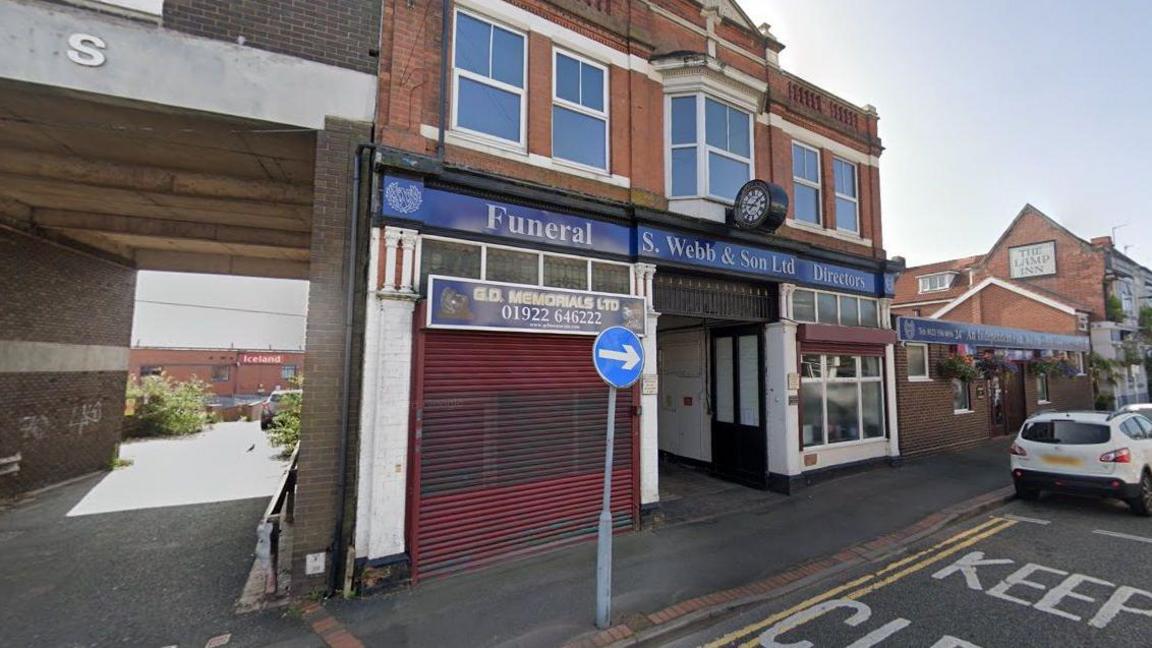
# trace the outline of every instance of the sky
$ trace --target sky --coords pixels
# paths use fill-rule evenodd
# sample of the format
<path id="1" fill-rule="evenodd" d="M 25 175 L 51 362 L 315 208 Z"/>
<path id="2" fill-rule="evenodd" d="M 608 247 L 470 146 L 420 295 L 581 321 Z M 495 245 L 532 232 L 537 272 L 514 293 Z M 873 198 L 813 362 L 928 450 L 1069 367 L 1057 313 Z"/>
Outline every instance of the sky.
<path id="1" fill-rule="evenodd" d="M 854 103 L 876 105 L 885 149 L 880 165 L 884 244 L 890 256 L 904 256 L 912 266 L 986 252 L 1025 203 L 1029 202 L 1085 239 L 1116 232 L 1117 247 L 1145 265 L 1152 265 L 1152 219 L 1147 195 L 1152 184 L 1152 129 L 1146 117 L 1152 107 L 1152 40 L 1146 35 L 1152 22 L 1152 2 L 1109 0 L 1089 4 L 1067 0 L 868 0 L 742 0 L 741 5 L 756 23 L 767 22 L 786 48 L 781 54 L 782 67 Z M 307 282 L 150 272 L 140 272 L 132 343 L 136 345 L 303 349 Z M 176 306 L 154 302 L 202 304 L 213 308 Z"/>
<path id="2" fill-rule="evenodd" d="M 1152 186 L 1152 128 L 1147 117 L 1152 106 L 1152 38 L 1152 2 L 1040 0 L 868 0 L 743 0 L 740 4 L 756 23 L 767 22 L 786 47 L 781 54 L 782 68 L 858 105 L 873 104 L 878 108 L 884 152 L 880 159 L 884 245 L 890 256 L 905 256 L 910 266 L 986 252 L 1025 203 L 1030 203 L 1083 238 L 1111 234 L 1115 225 L 1117 246 L 1145 265 L 1152 265 L 1152 207 L 1147 195 Z"/>
<path id="3" fill-rule="evenodd" d="M 139 271 L 137 279 L 136 306 L 134 314 L 132 346 L 304 350 L 308 282 L 303 281 L 148 271 Z"/>

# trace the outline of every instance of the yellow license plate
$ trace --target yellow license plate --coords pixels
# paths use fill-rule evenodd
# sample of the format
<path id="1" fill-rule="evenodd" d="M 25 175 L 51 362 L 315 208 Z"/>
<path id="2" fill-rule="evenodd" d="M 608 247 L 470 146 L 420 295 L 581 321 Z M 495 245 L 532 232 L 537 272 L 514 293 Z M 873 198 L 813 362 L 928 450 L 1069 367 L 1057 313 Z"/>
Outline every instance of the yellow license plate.
<path id="1" fill-rule="evenodd" d="M 1042 458 L 1045 463 L 1064 466 L 1078 466 L 1082 463 L 1080 459 L 1073 457 L 1054 455 L 1044 455 Z"/>

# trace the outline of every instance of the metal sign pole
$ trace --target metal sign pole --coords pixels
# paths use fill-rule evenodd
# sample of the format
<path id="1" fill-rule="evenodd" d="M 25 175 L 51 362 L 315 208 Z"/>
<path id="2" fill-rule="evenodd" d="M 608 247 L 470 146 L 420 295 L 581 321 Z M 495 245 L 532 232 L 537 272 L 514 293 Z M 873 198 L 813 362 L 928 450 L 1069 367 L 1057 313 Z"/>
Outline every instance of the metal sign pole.
<path id="1" fill-rule="evenodd" d="M 613 462 L 615 415 L 617 390 L 615 386 L 610 386 L 609 390 L 605 462 L 603 486 L 602 509 L 599 519 L 597 557 L 597 609 L 596 626 L 601 629 L 607 629 L 611 621 L 612 536 L 611 489 Z"/>

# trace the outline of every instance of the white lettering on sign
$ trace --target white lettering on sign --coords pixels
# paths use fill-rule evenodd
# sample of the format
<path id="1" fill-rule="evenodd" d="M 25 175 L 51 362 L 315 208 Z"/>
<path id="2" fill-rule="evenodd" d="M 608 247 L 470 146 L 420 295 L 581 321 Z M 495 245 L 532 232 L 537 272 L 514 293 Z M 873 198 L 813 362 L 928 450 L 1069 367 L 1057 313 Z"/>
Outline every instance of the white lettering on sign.
<path id="1" fill-rule="evenodd" d="M 67 41 L 70 48 L 67 52 L 67 57 L 73 62 L 79 65 L 91 67 L 98 67 L 106 63 L 106 57 L 103 51 L 107 46 L 104 40 L 97 36 L 81 33 L 70 34 Z"/>
<path id="2" fill-rule="evenodd" d="M 239 361 L 243 364 L 281 364 L 283 361 L 283 356 L 278 354 L 242 354 Z"/>
<path id="3" fill-rule="evenodd" d="M 498 205 L 488 204 L 487 229 L 504 232 L 523 237 L 529 237 L 553 241 L 567 242 L 592 248 L 592 224 L 588 222 L 578 226 L 567 224 L 551 222 L 510 214 L 506 208 Z"/>
<path id="4" fill-rule="evenodd" d="M 1010 248 L 1009 252 L 1010 274 L 1011 278 L 1022 278 L 1051 275 L 1056 273 L 1055 241 L 1040 243 Z"/>
<path id="5" fill-rule="evenodd" d="M 1028 563 L 1010 574 L 985 592 L 990 596 L 1029 607 L 1074 621 L 1081 621 L 1082 617 L 1057 608 L 1062 601 L 1070 599 L 1091 603 L 1100 600 L 1077 590 L 1079 586 L 1086 584 L 1115 590 L 1087 624 L 1093 628 L 1104 629 L 1122 612 L 1152 618 L 1152 592 L 1142 590 L 1127 586 L 1118 586 L 1107 581 L 1036 564 Z M 984 552 L 976 551 L 967 554 L 951 565 L 933 574 L 933 579 L 942 580 L 958 573 L 964 576 L 967 588 L 977 591 L 985 591 L 977 575 L 977 568 L 1015 563 L 1009 559 L 984 559 Z M 1025 587 L 1046 592 L 1036 603 L 1007 593 L 1012 587 Z M 1067 577 L 1051 588 L 1028 577 L 1039 571 Z"/>

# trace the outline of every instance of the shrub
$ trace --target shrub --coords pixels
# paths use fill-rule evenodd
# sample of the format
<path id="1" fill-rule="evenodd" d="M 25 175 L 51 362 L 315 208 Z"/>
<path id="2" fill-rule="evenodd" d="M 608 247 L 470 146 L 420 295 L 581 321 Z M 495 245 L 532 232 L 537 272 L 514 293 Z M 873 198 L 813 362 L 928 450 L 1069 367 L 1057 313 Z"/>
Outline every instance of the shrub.
<path id="1" fill-rule="evenodd" d="M 1124 321 L 1126 317 L 1121 299 L 1115 295 L 1109 295 L 1106 302 L 1106 318 L 1113 322 L 1120 323 Z"/>
<path id="2" fill-rule="evenodd" d="M 144 437 L 186 436 L 201 431 L 209 421 L 207 405 L 211 393 L 208 385 L 196 379 L 185 382 L 176 382 L 166 375 L 159 375 L 130 380 L 127 390 L 127 397 L 135 400 L 135 424 L 128 427 L 131 436 Z"/>
<path id="3" fill-rule="evenodd" d="M 302 393 L 286 393 L 279 404 L 279 410 L 273 418 L 271 427 L 266 431 L 272 445 L 281 449 L 281 455 L 287 457 L 291 455 L 300 439 L 300 421 L 302 405 Z M 303 376 L 298 376 L 292 380 L 292 387 L 296 389 L 303 389 Z"/>

